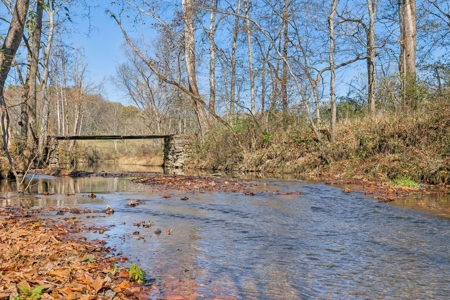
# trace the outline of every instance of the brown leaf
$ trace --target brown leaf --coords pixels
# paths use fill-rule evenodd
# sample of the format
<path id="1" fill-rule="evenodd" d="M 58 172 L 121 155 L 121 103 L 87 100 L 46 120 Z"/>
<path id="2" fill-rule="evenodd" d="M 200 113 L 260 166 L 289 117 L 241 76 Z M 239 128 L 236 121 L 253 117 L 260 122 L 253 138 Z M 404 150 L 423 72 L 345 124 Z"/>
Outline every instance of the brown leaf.
<path id="1" fill-rule="evenodd" d="M 105 281 L 99 276 L 97 276 L 97 277 L 91 285 L 92 288 L 94 288 L 96 294 L 103 288 Z"/>
<path id="2" fill-rule="evenodd" d="M 9 294 L 0 293 L 0 300 L 8 300 L 9 298 Z"/>
<path id="3" fill-rule="evenodd" d="M 58 291 L 64 294 L 65 298 L 68 299 L 74 299 L 74 293 L 71 288 L 66 287 L 64 288 L 59 288 Z"/>
<path id="4" fill-rule="evenodd" d="M 99 298 L 97 296 L 89 295 L 84 295 L 80 298 L 78 299 L 83 300 L 95 300 Z"/>
<path id="5" fill-rule="evenodd" d="M 51 270 L 46 273 L 49 275 L 54 276 L 59 278 L 60 279 L 65 279 L 69 276 L 70 272 L 70 270 L 68 269 L 62 269 L 58 270 Z"/>
<path id="6" fill-rule="evenodd" d="M 116 292 L 121 292 L 125 290 L 130 288 L 131 286 L 130 287 L 130 282 L 126 281 L 124 281 L 112 289 Z"/>
<path id="7" fill-rule="evenodd" d="M 118 277 L 124 278 L 128 278 L 129 276 L 129 272 L 127 270 L 123 269 L 119 272 Z"/>

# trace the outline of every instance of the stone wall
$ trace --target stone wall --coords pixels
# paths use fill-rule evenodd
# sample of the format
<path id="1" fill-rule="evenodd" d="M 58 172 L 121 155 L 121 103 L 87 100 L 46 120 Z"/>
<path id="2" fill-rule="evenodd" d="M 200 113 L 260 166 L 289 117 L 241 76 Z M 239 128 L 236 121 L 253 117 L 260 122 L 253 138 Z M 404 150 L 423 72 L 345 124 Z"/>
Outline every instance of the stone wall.
<path id="1" fill-rule="evenodd" d="M 164 138 L 164 167 L 171 168 L 184 168 L 186 159 L 190 156 L 193 151 L 193 143 L 195 139 L 195 135 L 182 134 L 184 135 L 176 135 L 169 137 Z"/>
<path id="2" fill-rule="evenodd" d="M 44 161 L 46 161 L 47 168 L 52 169 L 58 169 L 59 167 L 59 152 L 58 145 L 59 143 L 57 139 L 53 137 L 49 137 L 47 152 L 44 158 Z"/>

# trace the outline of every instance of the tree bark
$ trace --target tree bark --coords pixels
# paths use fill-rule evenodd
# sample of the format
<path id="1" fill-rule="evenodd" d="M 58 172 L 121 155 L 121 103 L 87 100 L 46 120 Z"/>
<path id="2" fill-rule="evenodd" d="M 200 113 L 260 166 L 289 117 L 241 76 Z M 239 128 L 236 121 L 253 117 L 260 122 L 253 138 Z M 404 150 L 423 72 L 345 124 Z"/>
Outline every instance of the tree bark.
<path id="1" fill-rule="evenodd" d="M 334 23 L 334 17 L 336 13 L 337 3 L 338 5 L 338 0 L 333 0 L 332 6 L 330 14 L 328 18 L 330 47 L 329 54 L 330 81 L 330 100 L 331 110 L 330 127 L 331 143 L 335 143 L 336 125 L 336 112 L 335 89 L 335 69 L 334 58 L 335 46 Z"/>
<path id="2" fill-rule="evenodd" d="M 367 5 L 369 16 L 369 25 L 367 35 L 367 62 L 368 84 L 368 109 L 370 116 L 374 117 L 376 108 L 375 105 L 375 61 L 376 57 L 375 40 L 375 22 L 376 4 L 376 0 L 367 0 Z"/>
<path id="3" fill-rule="evenodd" d="M 230 94 L 229 113 L 231 117 L 233 117 L 235 113 L 236 91 L 236 58 L 237 42 L 239 34 L 239 18 L 240 17 L 236 16 L 234 29 L 233 30 L 233 36 L 231 56 L 231 77 L 230 90 L 231 88 Z M 240 13 L 241 4 L 241 0 L 238 0 L 236 14 Z"/>
<path id="4" fill-rule="evenodd" d="M 12 170 L 17 179 L 17 175 L 15 163 L 11 154 L 11 143 L 14 139 L 11 132 L 9 114 L 7 106 L 4 97 L 4 86 L 14 58 L 21 41 L 23 35 L 29 4 L 29 0 L 17 0 L 14 9 L 8 32 L 1 49 L 0 54 L 0 108 L 2 132 L 3 146 Z M 18 185 L 17 188 L 20 192 L 23 185 Z"/>
<path id="5" fill-rule="evenodd" d="M 214 36 L 216 31 L 215 16 L 215 11 L 217 4 L 217 0 L 211 0 L 210 25 L 209 35 L 210 51 L 210 72 L 209 76 L 210 88 L 209 111 L 215 111 L 216 89 L 216 74 L 215 76 L 216 68 L 216 48 Z M 211 123 L 214 119 L 212 115 L 213 114 L 209 114 L 209 120 Z"/>
<path id="6" fill-rule="evenodd" d="M 188 76 L 189 86 L 189 90 L 193 95 L 191 97 L 195 111 L 196 111 L 198 122 L 202 136 L 204 136 L 209 129 L 209 125 L 206 113 L 204 109 L 197 99 L 201 97 L 198 89 L 196 77 L 195 46 L 195 32 L 194 21 L 193 0 L 182 0 L 182 6 L 184 21 L 185 59 Z"/>
<path id="7" fill-rule="evenodd" d="M 253 56 L 252 39 L 250 22 L 249 17 L 250 10 L 251 4 L 251 0 L 246 0 L 245 2 L 246 24 L 247 35 L 248 49 L 249 71 L 250 79 L 250 88 L 251 108 L 251 112 L 253 115 L 256 113 L 255 106 L 255 86 L 254 81 L 253 60 Z"/>
<path id="8" fill-rule="evenodd" d="M 404 89 L 406 109 L 414 109 L 416 105 L 416 96 L 414 91 L 416 82 L 416 36 L 417 32 L 416 27 L 416 0 L 403 0 L 402 5 L 402 18 L 403 24 L 402 29 L 402 39 L 401 44 L 403 57 L 402 60 L 404 63 L 402 77 L 404 81 Z"/>
<path id="9" fill-rule="evenodd" d="M 42 161 L 44 154 L 44 149 L 47 143 L 48 125 L 49 114 L 50 100 L 48 96 L 47 87 L 47 82 L 49 74 L 49 66 L 50 54 L 53 42 L 54 22 L 54 11 L 50 7 L 47 11 L 49 18 L 49 30 L 47 38 L 47 44 L 44 53 L 44 69 L 40 84 L 42 88 L 42 94 L 44 99 L 44 103 L 43 108 L 41 119 L 41 126 L 39 135 L 38 150 L 38 161 Z"/>
<path id="10" fill-rule="evenodd" d="M 283 112 L 286 114 L 288 111 L 288 95 L 287 91 L 288 73 L 287 61 L 288 51 L 288 45 L 289 39 L 288 35 L 289 25 L 288 20 L 289 22 L 289 0 L 284 0 L 284 6 L 282 14 L 283 22 L 282 20 L 283 28 L 283 58 L 284 56 L 283 63 L 282 71 L 281 90 Z"/>
<path id="11" fill-rule="evenodd" d="M 21 139 L 17 141 L 18 149 L 19 151 L 17 159 L 22 161 L 18 161 L 16 170 L 17 174 L 16 177 L 23 178 L 28 168 L 35 158 L 37 142 L 36 132 L 37 130 L 36 125 L 37 81 L 39 58 L 41 43 L 42 24 L 43 12 L 43 1 L 41 0 L 36 2 L 36 16 L 31 25 L 30 42 L 30 47 L 28 55 L 28 66 L 21 106 Z"/>

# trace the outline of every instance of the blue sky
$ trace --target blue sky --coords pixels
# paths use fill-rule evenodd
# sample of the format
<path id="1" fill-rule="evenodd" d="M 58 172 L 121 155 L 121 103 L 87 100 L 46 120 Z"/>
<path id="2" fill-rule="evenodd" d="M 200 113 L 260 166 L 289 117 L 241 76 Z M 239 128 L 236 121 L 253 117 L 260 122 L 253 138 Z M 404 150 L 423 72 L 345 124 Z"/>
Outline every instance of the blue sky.
<path id="1" fill-rule="evenodd" d="M 91 10 L 91 31 L 88 30 L 88 19 L 83 20 L 76 20 L 77 26 L 80 32 L 72 37 L 75 46 L 83 47 L 86 57 L 90 80 L 96 83 L 100 82 L 106 77 L 103 89 L 103 94 L 106 100 L 116 102 L 120 102 L 125 105 L 129 105 L 124 95 L 114 86 L 109 77 L 113 76 L 117 65 L 125 61 L 122 49 L 124 46 L 124 39 L 120 29 L 114 21 L 105 11 L 105 8 L 97 8 Z"/>

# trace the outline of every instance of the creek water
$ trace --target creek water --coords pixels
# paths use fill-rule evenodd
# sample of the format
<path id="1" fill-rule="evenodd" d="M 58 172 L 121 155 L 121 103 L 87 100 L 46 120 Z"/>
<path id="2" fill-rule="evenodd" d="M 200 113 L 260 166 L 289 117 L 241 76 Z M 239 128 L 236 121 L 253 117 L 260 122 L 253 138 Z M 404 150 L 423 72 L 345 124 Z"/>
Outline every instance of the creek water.
<path id="1" fill-rule="evenodd" d="M 427 200 L 418 199 L 394 205 L 379 203 L 358 193 L 343 193 L 341 189 L 321 184 L 315 184 L 294 180 L 253 180 L 256 189 L 269 190 L 250 197 L 240 193 L 209 192 L 199 193 L 172 191 L 161 192 L 151 187 L 116 178 L 59 178 L 43 176 L 32 179 L 30 187 L 36 198 L 15 199 L 8 183 L 2 182 L 3 204 L 14 204 L 18 201 L 27 201 L 27 205 L 62 207 L 73 206 L 102 209 L 110 204 L 116 212 L 108 217 L 100 214 L 90 217 L 78 215 L 86 224 L 108 229 L 88 233 L 88 238 L 105 240 L 109 246 L 114 247 L 147 272 L 147 278 L 159 284 L 164 295 L 185 296 L 196 299 L 450 299 L 450 219 L 411 208 L 411 203 Z M 273 190 L 302 192 L 300 195 L 273 195 Z M 144 200 L 134 208 L 126 205 L 131 201 Z M 138 223 L 146 224 L 150 221 L 154 225 L 148 228 L 138 227 Z M 93 199 L 86 196 L 92 193 L 98 196 Z M 158 235 L 153 232 L 159 228 L 163 232 Z M 185 196 L 189 197 L 186 202 L 179 199 Z M 54 195 L 43 196 L 44 191 Z"/>

